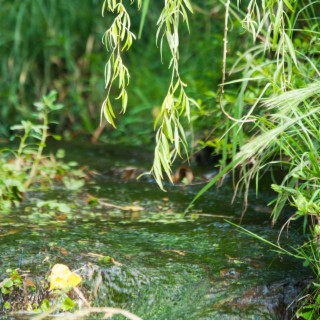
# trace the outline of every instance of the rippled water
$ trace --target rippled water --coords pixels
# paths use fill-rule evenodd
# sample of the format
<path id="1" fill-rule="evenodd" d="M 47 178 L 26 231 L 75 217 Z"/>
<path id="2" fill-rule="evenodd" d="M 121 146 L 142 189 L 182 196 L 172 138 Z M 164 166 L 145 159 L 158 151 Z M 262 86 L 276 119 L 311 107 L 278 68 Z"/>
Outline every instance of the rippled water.
<path id="1" fill-rule="evenodd" d="M 183 212 L 201 186 L 166 186 L 167 193 L 160 191 L 155 183 L 146 179 L 125 182 L 114 172 L 128 166 L 149 168 L 151 159 L 150 154 L 141 150 L 108 146 L 96 146 L 80 143 L 66 146 L 68 159 L 77 161 L 101 173 L 88 186 L 86 192 L 116 206 L 142 206 L 143 210 L 136 212 L 123 211 L 114 207 L 91 207 L 85 202 L 83 193 L 77 194 L 61 189 L 29 194 L 22 206 L 13 214 L 0 217 L 1 223 L 0 254 L 0 274 L 4 275 L 7 268 L 19 268 L 33 275 L 44 275 L 54 263 L 63 263 L 82 274 L 85 279 L 83 287 L 97 306 L 120 306 L 146 319 L 162 320 L 195 319 L 281 319 L 281 303 L 276 304 L 287 294 L 280 295 L 284 286 L 305 278 L 308 272 L 301 272 L 301 263 L 279 256 L 263 243 L 247 236 L 224 220 L 238 223 L 242 210 L 242 200 L 238 197 L 234 204 L 230 203 L 233 193 L 229 182 L 219 189 L 213 188 L 197 203 L 185 218 Z M 250 205 L 242 225 L 271 241 L 277 238 L 279 230 L 271 228 L 266 204 L 273 196 L 269 194 L 261 193 L 258 200 L 252 195 Z M 75 205 L 72 215 L 62 219 L 50 216 L 39 219 L 33 213 L 34 199 L 39 196 L 45 199 L 53 199 Z M 293 229 L 290 241 L 302 241 Z M 111 256 L 117 263 L 108 263 L 99 257 Z M 6 315 L 0 319 L 10 319 Z"/>

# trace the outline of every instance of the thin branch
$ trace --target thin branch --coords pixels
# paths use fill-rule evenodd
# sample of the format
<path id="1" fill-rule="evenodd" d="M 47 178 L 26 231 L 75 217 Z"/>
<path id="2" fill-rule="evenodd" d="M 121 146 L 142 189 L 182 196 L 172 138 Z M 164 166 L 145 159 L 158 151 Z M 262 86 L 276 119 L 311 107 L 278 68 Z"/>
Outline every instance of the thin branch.
<path id="1" fill-rule="evenodd" d="M 68 320 L 76 320 L 87 316 L 92 314 L 93 313 L 104 313 L 103 318 L 104 319 L 111 318 L 115 315 L 119 314 L 125 316 L 127 319 L 132 320 L 142 320 L 141 318 L 133 314 L 126 310 L 118 308 L 104 307 L 90 307 L 92 308 L 88 308 L 77 311 L 72 314 L 68 313 L 63 313 L 58 315 L 54 315 L 61 319 Z M 32 320 L 41 320 L 46 318 L 51 315 L 53 314 L 51 313 L 57 310 L 51 310 L 48 312 L 44 312 L 37 316 L 32 318 Z"/>
<path id="2" fill-rule="evenodd" d="M 230 0 L 227 0 L 226 4 L 225 5 L 226 8 L 225 13 L 225 22 L 224 37 L 223 44 L 224 42 L 223 51 L 223 57 L 222 78 L 222 82 L 220 87 L 219 96 L 219 103 L 220 109 L 225 116 L 229 119 L 233 121 L 241 123 L 253 122 L 256 120 L 254 119 L 247 119 L 243 120 L 241 119 L 237 119 L 233 117 L 228 113 L 226 111 L 223 106 L 222 102 L 224 90 L 225 81 L 226 77 L 226 67 L 227 53 L 228 33 L 228 24 L 229 14 Z"/>

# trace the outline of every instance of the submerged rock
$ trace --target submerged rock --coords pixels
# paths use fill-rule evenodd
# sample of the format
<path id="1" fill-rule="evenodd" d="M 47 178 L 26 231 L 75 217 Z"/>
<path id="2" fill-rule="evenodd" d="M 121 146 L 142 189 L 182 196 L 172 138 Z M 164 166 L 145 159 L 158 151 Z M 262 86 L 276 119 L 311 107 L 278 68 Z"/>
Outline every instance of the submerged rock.
<path id="1" fill-rule="evenodd" d="M 254 313 L 268 315 L 268 317 L 262 319 L 271 319 L 288 320 L 294 318 L 295 311 L 298 307 L 297 303 L 298 299 L 311 281 L 311 279 L 307 279 L 303 281 L 295 281 L 291 279 L 287 279 L 278 283 L 251 288 L 244 293 L 241 297 L 232 300 L 227 304 L 233 309 L 241 310 L 244 313 L 252 311 Z M 258 311 L 253 311 L 252 309 L 256 310 Z"/>

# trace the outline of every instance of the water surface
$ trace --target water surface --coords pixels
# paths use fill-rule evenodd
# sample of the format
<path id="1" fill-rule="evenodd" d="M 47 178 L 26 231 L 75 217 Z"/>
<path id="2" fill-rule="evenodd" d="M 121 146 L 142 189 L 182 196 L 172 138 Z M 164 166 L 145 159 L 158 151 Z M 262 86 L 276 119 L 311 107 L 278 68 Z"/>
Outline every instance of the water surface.
<path id="1" fill-rule="evenodd" d="M 128 166 L 149 169 L 153 155 L 143 150 L 113 146 L 97 146 L 80 142 L 62 146 L 67 150 L 67 160 L 77 161 L 81 165 L 85 165 L 99 173 L 88 183 L 84 192 L 74 192 L 58 187 L 52 190 L 30 192 L 21 206 L 11 214 L 1 216 L 0 274 L 4 275 L 7 268 L 18 268 L 34 276 L 46 274 L 54 263 L 64 263 L 84 276 L 83 288 L 96 306 L 114 306 L 124 308 L 146 319 L 162 320 L 195 319 L 281 319 L 282 310 L 278 310 L 277 300 L 284 298 L 276 295 L 275 285 L 286 284 L 305 278 L 308 272 L 301 272 L 301 263 L 276 254 L 265 244 L 242 233 L 225 220 L 238 223 L 242 212 L 242 199 L 237 197 L 232 205 L 233 190 L 229 181 L 220 188 L 213 188 L 205 194 L 186 216 L 182 213 L 202 186 L 165 185 L 167 192 L 162 192 L 150 178 L 123 181 L 121 171 Z M 262 192 L 257 200 L 252 191 L 249 209 L 242 223 L 248 229 L 269 240 L 276 241 L 279 229 L 270 227 L 270 214 L 266 205 L 274 195 Z M 71 213 L 64 215 L 52 211 L 39 214 L 35 204 L 38 197 L 44 200 L 54 200 L 72 205 Z M 87 202 L 87 193 L 115 206 L 90 206 Z M 287 242 L 302 240 L 293 229 Z M 124 206 L 142 207 L 140 211 L 120 210 Z M 116 263 L 105 262 L 100 256 L 111 256 Z M 194 167 L 194 172 L 201 177 L 203 169 Z M 1 319 L 9 319 L 8 315 Z"/>

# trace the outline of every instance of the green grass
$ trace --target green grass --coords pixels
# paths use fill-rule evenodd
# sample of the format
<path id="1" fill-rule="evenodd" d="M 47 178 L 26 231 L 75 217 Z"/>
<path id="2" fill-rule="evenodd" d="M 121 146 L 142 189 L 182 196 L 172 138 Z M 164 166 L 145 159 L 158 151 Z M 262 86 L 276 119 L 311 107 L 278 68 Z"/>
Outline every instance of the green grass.
<path id="1" fill-rule="evenodd" d="M 90 104 L 94 104 L 103 93 L 103 79 L 99 77 L 103 71 L 102 64 L 102 58 L 98 53 L 103 50 L 100 45 L 101 36 L 106 19 L 101 18 L 99 5 L 93 0 L 77 0 L 73 1 L 51 0 L 35 0 L 17 1 L 1 0 L 0 27 L 2 31 L 0 37 L 0 56 L 1 70 L 0 83 L 1 125 L 8 128 L 12 123 L 24 118 L 28 118 L 30 111 L 29 107 L 32 101 L 36 100 L 53 88 L 59 91 L 60 99 L 68 101 L 66 112 L 61 114 L 61 126 L 69 124 L 79 128 L 92 129 L 96 124 L 92 122 L 96 117 L 95 113 L 99 107 L 89 109 L 87 100 L 90 96 Z"/>
<path id="2" fill-rule="evenodd" d="M 201 190 L 194 201 L 205 195 L 205 191 L 216 183 L 222 175 L 236 167 L 241 167 L 241 177 L 235 177 L 235 191 L 244 191 L 245 205 L 250 185 L 255 184 L 258 193 L 259 187 L 259 179 L 265 172 L 269 172 L 275 168 L 280 168 L 286 174 L 282 182 L 275 182 L 271 187 L 279 194 L 273 202 L 274 208 L 272 214 L 274 224 L 283 213 L 284 206 L 290 204 L 295 211 L 282 228 L 289 226 L 291 221 L 300 219 L 302 227 L 310 239 L 300 247 L 292 246 L 295 255 L 313 270 L 315 279 L 313 291 L 308 292 L 297 314 L 304 319 L 319 319 L 319 287 L 320 191 L 320 171 L 319 167 L 320 151 L 320 109 L 319 96 L 320 88 L 319 75 L 320 65 L 318 55 L 320 48 L 316 39 L 320 33 L 320 28 L 318 23 L 319 1 L 280 1 L 276 4 L 269 0 L 263 0 L 264 9 L 254 1 L 248 1 L 252 6 L 243 17 L 244 25 L 253 36 L 255 43 L 247 51 L 238 54 L 239 58 L 231 69 L 234 74 L 238 73 L 238 81 L 232 79 L 227 81 L 223 98 L 224 107 L 234 117 L 242 120 L 234 122 L 226 134 L 230 137 L 233 145 L 233 160 L 206 186 Z M 267 16 L 269 17 L 268 24 L 262 19 Z M 243 14 L 240 9 L 237 19 Z M 248 119 L 255 121 L 247 123 Z M 232 6 L 233 11 L 238 9 Z M 258 238 L 260 236 L 249 234 Z"/>

